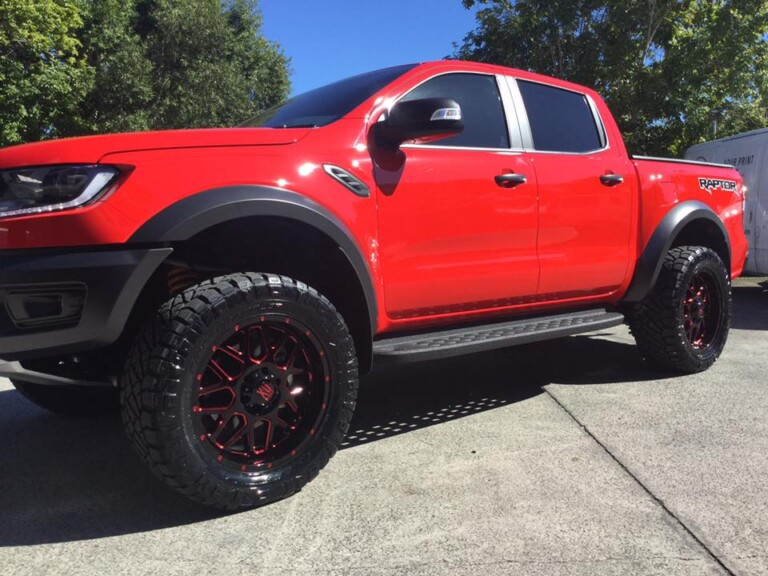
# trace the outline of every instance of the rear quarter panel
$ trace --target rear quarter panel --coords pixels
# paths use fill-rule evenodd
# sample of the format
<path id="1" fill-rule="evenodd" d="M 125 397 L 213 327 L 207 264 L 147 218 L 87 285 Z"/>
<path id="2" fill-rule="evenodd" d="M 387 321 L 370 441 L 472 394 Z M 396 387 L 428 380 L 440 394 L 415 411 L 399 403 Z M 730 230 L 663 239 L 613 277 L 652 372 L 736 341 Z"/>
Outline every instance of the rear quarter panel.
<path id="1" fill-rule="evenodd" d="M 640 180 L 641 199 L 638 243 L 638 255 L 642 253 L 652 235 L 664 217 L 674 206 L 687 201 L 699 201 L 710 207 L 723 223 L 727 232 L 731 253 L 731 274 L 733 278 L 739 276 L 743 269 L 747 252 L 747 243 L 743 230 L 743 185 L 741 176 L 735 169 L 701 164 L 656 160 L 633 159 Z M 727 190 L 728 186 L 717 185 L 720 180 L 736 182 L 735 190 Z"/>

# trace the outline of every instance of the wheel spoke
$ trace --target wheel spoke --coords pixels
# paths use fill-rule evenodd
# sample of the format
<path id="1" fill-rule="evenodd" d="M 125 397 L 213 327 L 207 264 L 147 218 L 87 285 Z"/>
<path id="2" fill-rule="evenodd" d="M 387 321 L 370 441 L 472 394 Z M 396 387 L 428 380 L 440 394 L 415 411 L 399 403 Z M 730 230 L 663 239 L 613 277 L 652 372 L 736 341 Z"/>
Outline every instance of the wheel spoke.
<path id="1" fill-rule="evenodd" d="M 209 366 L 214 373 L 222 379 L 232 383 L 235 379 L 236 381 L 237 376 L 233 377 L 228 374 L 221 366 L 216 360 L 210 359 Z"/>
<path id="2" fill-rule="evenodd" d="M 233 409 L 229 409 L 220 416 L 217 422 L 217 427 L 211 435 L 214 444 L 221 450 L 226 450 L 241 439 L 247 428 L 248 420 L 245 415 Z M 236 417 L 238 419 L 238 423 L 233 423 Z M 235 425 L 237 427 L 232 429 Z"/>
<path id="3" fill-rule="evenodd" d="M 218 461 L 227 462 L 238 470 L 246 470 L 248 466 L 267 465 L 279 459 L 295 455 L 298 447 L 308 441 L 324 411 L 329 389 L 326 357 L 311 331 L 297 320 L 276 313 L 262 316 L 253 324 L 240 327 L 224 341 L 213 347 L 205 369 L 198 377 L 197 402 L 192 411 L 197 419 L 198 439 L 210 444 Z"/>
<path id="4" fill-rule="evenodd" d="M 237 395 L 231 386 L 218 386 L 213 388 L 207 388 L 200 392 L 198 402 L 197 411 L 201 413 L 218 413 L 230 409 L 235 401 Z M 214 397 L 214 395 L 219 394 L 223 396 L 222 392 L 227 392 L 230 396 L 228 404 L 224 405 L 212 406 L 206 405 L 205 399 Z"/>
<path id="5" fill-rule="evenodd" d="M 265 361 L 269 355 L 269 345 L 266 338 L 265 331 L 262 326 L 258 326 L 248 332 L 248 352 L 252 362 L 260 363 Z M 256 355 L 257 350 L 261 353 Z M 254 347 L 258 345 L 258 349 Z"/>
<path id="6" fill-rule="evenodd" d="M 694 338 L 695 325 L 693 322 L 689 322 L 686 327 L 686 334 L 689 341 L 689 342 L 693 342 Z"/>
<path id="7" fill-rule="evenodd" d="M 288 370 L 294 364 L 297 353 L 299 346 L 297 342 L 293 339 L 291 339 L 292 344 L 291 350 L 287 359 L 284 364 L 283 364 L 278 367 Z"/>
<path id="8" fill-rule="evenodd" d="M 273 426 L 281 430 L 288 430 L 291 428 L 291 424 L 282 419 L 278 414 L 277 416 L 277 409 L 274 414 L 269 417 L 270 422 L 272 422 Z"/>
<path id="9" fill-rule="evenodd" d="M 255 436 L 254 425 L 248 424 L 245 434 L 245 443 L 246 441 L 245 452 L 248 453 L 253 453 L 255 450 Z"/>
<path id="10" fill-rule="evenodd" d="M 271 347 L 269 360 L 277 366 L 282 366 L 278 360 L 279 353 L 281 352 L 287 343 L 291 341 L 292 338 L 290 334 L 284 331 L 284 335 L 279 344 Z"/>
<path id="11" fill-rule="evenodd" d="M 692 324 L 691 330 L 689 336 L 689 340 L 692 344 L 696 345 L 697 341 L 698 343 L 699 337 L 700 329 L 698 324 L 694 323 L 695 324 Z"/>
<path id="12" fill-rule="evenodd" d="M 226 450 L 239 441 L 247 434 L 247 425 L 243 424 L 237 431 L 233 433 L 231 437 L 222 445 L 222 449 Z"/>
<path id="13" fill-rule="evenodd" d="M 243 357 L 242 352 L 239 351 L 230 346 L 226 346 L 220 347 L 217 350 L 225 354 L 237 362 L 241 364 L 245 364 Z"/>
<path id="14" fill-rule="evenodd" d="M 272 441 L 273 435 L 273 425 L 271 420 L 265 419 L 264 421 L 266 422 L 267 428 L 264 439 L 264 451 L 269 449 Z"/>

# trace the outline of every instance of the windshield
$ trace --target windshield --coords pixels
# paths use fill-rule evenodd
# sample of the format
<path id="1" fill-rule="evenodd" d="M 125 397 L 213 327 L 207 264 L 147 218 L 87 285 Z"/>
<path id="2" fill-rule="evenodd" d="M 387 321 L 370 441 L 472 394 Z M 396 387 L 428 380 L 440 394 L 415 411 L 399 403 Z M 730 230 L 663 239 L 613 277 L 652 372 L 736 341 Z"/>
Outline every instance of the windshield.
<path id="1" fill-rule="evenodd" d="M 287 128 L 324 126 L 344 116 L 379 90 L 416 66 L 412 64 L 388 68 L 359 75 L 336 82 L 310 91 L 297 96 L 252 118 L 240 126 L 246 127 L 260 127 Z"/>

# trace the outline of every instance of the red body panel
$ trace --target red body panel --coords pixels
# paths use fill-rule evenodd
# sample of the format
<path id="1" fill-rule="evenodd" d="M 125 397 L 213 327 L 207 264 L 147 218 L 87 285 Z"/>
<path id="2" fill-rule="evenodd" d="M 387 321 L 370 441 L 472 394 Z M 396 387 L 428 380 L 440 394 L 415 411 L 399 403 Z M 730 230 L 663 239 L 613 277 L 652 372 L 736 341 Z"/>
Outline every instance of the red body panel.
<path id="1" fill-rule="evenodd" d="M 747 240 L 743 233 L 743 195 L 720 189 L 704 190 L 699 183 L 699 178 L 728 179 L 737 181 L 740 189 L 743 182 L 736 169 L 712 166 L 698 166 L 693 164 L 637 159 L 633 161 L 639 174 L 642 197 L 638 235 L 638 251 L 642 252 L 662 218 L 676 205 L 684 201 L 696 200 L 709 206 L 721 219 L 728 233 L 731 252 L 731 274 L 734 279 L 742 273 L 746 258 L 748 247 Z"/>
<path id="2" fill-rule="evenodd" d="M 490 308 L 529 301 L 536 293 L 539 274 L 537 251 L 537 187 L 534 169 L 524 155 L 502 152 L 464 151 L 447 155 L 444 150 L 415 147 L 405 149 L 405 158 L 397 171 L 378 170 L 376 181 L 379 191 L 379 239 L 388 316 L 399 319 Z M 528 175 L 528 182 L 511 190 L 496 186 L 494 176 L 506 173 L 520 173 Z"/>
<path id="3" fill-rule="evenodd" d="M 182 199 L 210 189 L 243 184 L 283 188 L 315 200 L 344 224 L 367 263 L 378 300 L 378 333 L 413 328 L 518 309 L 565 307 L 588 302 L 618 302 L 630 284 L 638 257 L 654 230 L 673 206 L 687 200 L 703 201 L 721 218 L 730 236 L 733 277 L 741 273 L 747 248 L 741 225 L 741 193 L 720 191 L 708 192 L 698 187 L 698 177 L 723 177 L 742 182 L 735 171 L 704 166 L 630 160 L 611 115 L 597 93 L 568 83 L 515 70 L 466 62 L 440 62 L 418 66 L 335 122 L 316 129 L 230 129 L 178 131 L 101 136 L 39 143 L 0 150 L 0 169 L 41 164 L 97 162 L 135 167 L 118 188 L 85 208 L 1 220 L 0 249 L 15 249 L 123 244 L 154 215 Z M 403 147 L 403 158 L 390 157 L 370 144 L 370 128 L 393 102 L 425 78 L 452 71 L 478 72 L 530 79 L 584 93 L 593 99 L 607 131 L 608 148 L 590 155 L 549 154 L 532 151 L 504 151 L 452 150 L 449 155 L 439 147 Z M 341 166 L 370 186 L 371 197 L 358 197 L 325 174 L 323 162 Z M 494 176 L 512 171 L 526 174 L 529 182 L 510 191 L 494 184 Z M 624 183 L 611 188 L 599 184 L 601 174 L 622 174 Z"/>

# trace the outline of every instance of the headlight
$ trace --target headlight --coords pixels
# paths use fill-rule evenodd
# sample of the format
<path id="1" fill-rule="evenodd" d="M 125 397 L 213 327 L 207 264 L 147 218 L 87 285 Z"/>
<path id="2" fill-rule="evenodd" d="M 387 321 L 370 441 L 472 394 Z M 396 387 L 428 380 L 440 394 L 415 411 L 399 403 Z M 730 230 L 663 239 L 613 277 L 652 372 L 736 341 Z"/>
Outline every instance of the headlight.
<path id="1" fill-rule="evenodd" d="M 116 168 L 102 165 L 50 165 L 13 169 L 0 171 L 0 217 L 6 217 L 40 213 L 70 209 L 84 205 L 94 200 L 114 182 L 120 173 Z"/>

